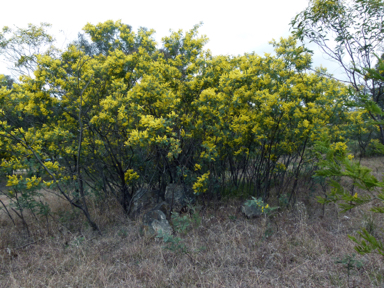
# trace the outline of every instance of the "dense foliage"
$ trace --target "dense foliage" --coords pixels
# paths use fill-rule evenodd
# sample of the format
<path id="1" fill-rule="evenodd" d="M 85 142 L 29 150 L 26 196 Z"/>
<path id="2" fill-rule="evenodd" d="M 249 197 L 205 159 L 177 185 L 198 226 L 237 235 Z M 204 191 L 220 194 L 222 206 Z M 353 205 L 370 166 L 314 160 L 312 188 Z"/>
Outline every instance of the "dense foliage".
<path id="1" fill-rule="evenodd" d="M 162 47 L 157 49 L 152 30 L 141 29 L 135 33 L 130 27 L 119 22 L 108 21 L 97 25 L 87 24 L 78 39 L 62 51 L 53 48 L 29 58 L 36 59 L 33 74 L 20 76 L 19 82 L 10 87 L 3 76 L 0 93 L 1 110 L 0 135 L 0 148 L 4 156 L 1 165 L 4 173 L 26 168 L 29 175 L 10 175 L 7 184 L 12 188 L 7 195 L 13 201 L 42 187 L 53 187 L 74 206 L 82 210 L 93 228 L 97 229 L 88 212 L 87 195 L 96 195 L 100 200 L 115 197 L 128 215 L 132 198 L 140 187 L 153 187 L 163 194 L 167 183 L 179 183 L 191 186 L 196 194 L 220 195 L 233 188 L 246 190 L 248 194 L 267 199 L 273 190 L 277 197 L 287 193 L 289 201 L 294 199 L 300 173 L 311 173 L 315 168 L 313 145 L 324 134 L 328 134 L 337 149 L 345 150 L 346 127 L 353 119 L 357 128 L 364 122 L 360 111 L 350 112 L 345 104 L 349 94 L 346 86 L 327 76 L 323 68 L 311 73 L 311 53 L 292 37 L 271 42 L 275 49 L 275 55 L 214 56 L 203 47 L 208 38 L 198 35 L 198 26 L 187 32 L 177 31 L 162 39 Z M 30 26 L 26 36 L 38 39 L 45 27 Z M 34 207 L 41 210 L 47 206 L 42 205 Z M 8 41 L 1 47 L 6 50 Z M 7 39 L 3 32 L 0 39 Z"/>

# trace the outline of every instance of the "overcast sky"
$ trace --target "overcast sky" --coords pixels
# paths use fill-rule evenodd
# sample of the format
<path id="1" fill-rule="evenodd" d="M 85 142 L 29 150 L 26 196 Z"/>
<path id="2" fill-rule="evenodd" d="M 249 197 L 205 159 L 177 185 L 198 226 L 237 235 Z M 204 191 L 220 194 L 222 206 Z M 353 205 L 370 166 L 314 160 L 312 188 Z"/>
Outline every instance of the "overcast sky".
<path id="1" fill-rule="evenodd" d="M 26 27 L 28 23 L 37 24 L 41 22 L 47 22 L 53 25 L 52 32 L 58 40 L 59 48 L 75 38 L 87 22 L 94 24 L 108 20 L 119 20 L 132 26 L 134 30 L 141 26 L 156 30 L 155 38 L 159 44 L 162 37 L 169 35 L 169 30 L 188 30 L 200 22 L 204 23 L 199 32 L 208 36 L 210 40 L 206 47 L 212 51 L 213 55 L 225 54 L 230 55 L 237 55 L 255 51 L 259 55 L 272 52 L 272 46 L 267 43 L 271 40 L 290 36 L 289 23 L 295 15 L 306 8 L 309 0 L 297 0 L 293 1 L 281 0 L 240 0 L 232 1 L 224 0 L 220 1 L 202 0 L 189 1 L 163 0 L 138 0 L 134 1 L 124 0 L 91 1 L 79 0 L 54 1 L 42 0 L 12 0 L 1 4 L 0 27 L 11 26 Z M 329 61 L 314 45 L 309 48 L 315 50 L 314 65 L 327 67 L 330 73 L 341 77 L 341 70 L 337 64 Z M 0 62 L 0 73 L 7 73 L 5 65 Z M 65 33 L 59 33 L 60 29 Z"/>

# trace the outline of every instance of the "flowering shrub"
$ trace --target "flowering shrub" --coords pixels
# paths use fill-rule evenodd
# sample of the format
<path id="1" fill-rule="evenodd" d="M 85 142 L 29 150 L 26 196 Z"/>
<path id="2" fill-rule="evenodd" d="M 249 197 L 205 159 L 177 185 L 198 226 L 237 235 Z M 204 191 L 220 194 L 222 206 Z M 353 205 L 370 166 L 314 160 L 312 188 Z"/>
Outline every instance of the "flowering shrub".
<path id="1" fill-rule="evenodd" d="M 311 73 L 311 54 L 292 37 L 271 42 L 275 49 L 276 56 L 249 54 L 235 57 L 215 56 L 203 48 L 208 38 L 198 35 L 198 26 L 187 32 L 178 31 L 163 39 L 163 48 L 156 48 L 152 30 L 140 29 L 136 34 L 129 26 L 118 22 L 109 21 L 96 25 L 86 24 L 82 38 L 61 52 L 36 55 L 36 66 L 32 76 L 24 76 L 10 89 L 5 86 L 0 87 L 0 150 L 15 151 L 3 165 L 19 169 L 25 167 L 32 158 L 51 179 L 44 182 L 48 186 L 53 184 L 67 200 L 88 215 L 86 197 L 90 190 L 102 190 L 107 197 L 115 197 L 129 214 L 130 201 L 140 187 L 155 186 L 163 190 L 168 183 L 192 183 L 194 193 L 205 193 L 215 189 L 224 189 L 228 183 L 237 187 L 241 182 L 247 182 L 254 195 L 266 199 L 269 195 L 272 181 L 280 185 L 279 193 L 294 194 L 300 170 L 313 164 L 310 148 L 323 132 L 329 134 L 339 149 L 345 149 L 341 139 L 345 136 L 349 113 L 344 104 L 348 90 L 343 84 L 324 76 L 321 68 Z M 46 163 L 40 159 L 53 159 Z"/>
<path id="2" fill-rule="evenodd" d="M 258 198 L 252 197 L 252 199 L 245 202 L 245 205 L 249 206 L 253 206 L 258 207 L 259 211 L 263 214 L 267 215 L 268 214 L 274 210 L 278 209 L 278 207 L 270 207 L 268 203 L 267 205 L 261 198 Z"/>

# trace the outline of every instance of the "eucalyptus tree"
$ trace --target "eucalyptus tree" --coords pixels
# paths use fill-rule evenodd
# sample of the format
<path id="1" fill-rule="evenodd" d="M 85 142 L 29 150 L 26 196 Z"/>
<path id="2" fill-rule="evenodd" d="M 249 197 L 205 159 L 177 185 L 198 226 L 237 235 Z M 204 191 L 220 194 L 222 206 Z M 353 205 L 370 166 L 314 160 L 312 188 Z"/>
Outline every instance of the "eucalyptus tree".
<path id="1" fill-rule="evenodd" d="M 384 48 L 384 1 L 380 0 L 311 0 L 308 7 L 296 16 L 291 23 L 293 29 L 293 33 L 301 40 L 308 40 L 314 43 L 327 55 L 341 66 L 345 72 L 353 89 L 351 93 L 354 105 L 366 108 L 371 118 L 380 131 L 380 141 L 384 145 L 384 119 L 382 114 L 384 110 L 384 83 L 374 78 L 367 77 L 366 73 L 367 69 L 374 69 L 378 63 L 376 55 L 380 55 Z"/>

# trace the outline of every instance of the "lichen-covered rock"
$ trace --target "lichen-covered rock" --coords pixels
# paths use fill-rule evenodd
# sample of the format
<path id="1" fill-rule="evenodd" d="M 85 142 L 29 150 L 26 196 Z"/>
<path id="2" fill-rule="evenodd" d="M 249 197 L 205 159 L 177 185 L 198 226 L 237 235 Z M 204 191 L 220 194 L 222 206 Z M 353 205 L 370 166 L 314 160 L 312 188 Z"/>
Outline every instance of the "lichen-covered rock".
<path id="1" fill-rule="evenodd" d="M 160 230 L 161 230 L 163 234 L 172 234 L 173 231 L 171 226 L 167 220 L 165 215 L 162 211 L 158 210 L 153 210 L 144 214 L 143 219 L 142 229 L 145 235 L 150 236 L 155 236 L 159 234 Z"/>
<path id="2" fill-rule="evenodd" d="M 258 217 L 262 215 L 262 212 L 260 207 L 256 205 L 249 205 L 245 204 L 248 202 L 246 202 L 242 205 L 241 210 L 241 212 L 248 218 L 253 218 Z"/>
<path id="3" fill-rule="evenodd" d="M 190 204 L 194 204 L 196 200 L 196 198 L 191 188 L 189 188 L 184 185 L 173 184 L 169 184 L 166 188 L 165 195 L 165 201 L 171 206 L 173 211 L 179 212 L 185 207 Z M 172 201 L 173 198 L 173 203 Z"/>
<path id="4" fill-rule="evenodd" d="M 132 218 L 136 218 L 142 213 L 146 211 L 155 207 L 159 200 L 158 193 L 156 190 L 152 190 L 143 188 L 140 188 L 135 194 L 132 201 L 131 207 L 130 214 Z"/>
<path id="5" fill-rule="evenodd" d="M 166 216 L 168 216 L 170 212 L 170 205 L 166 202 L 164 201 L 160 203 L 155 206 L 152 210 L 159 210 L 163 212 Z"/>

